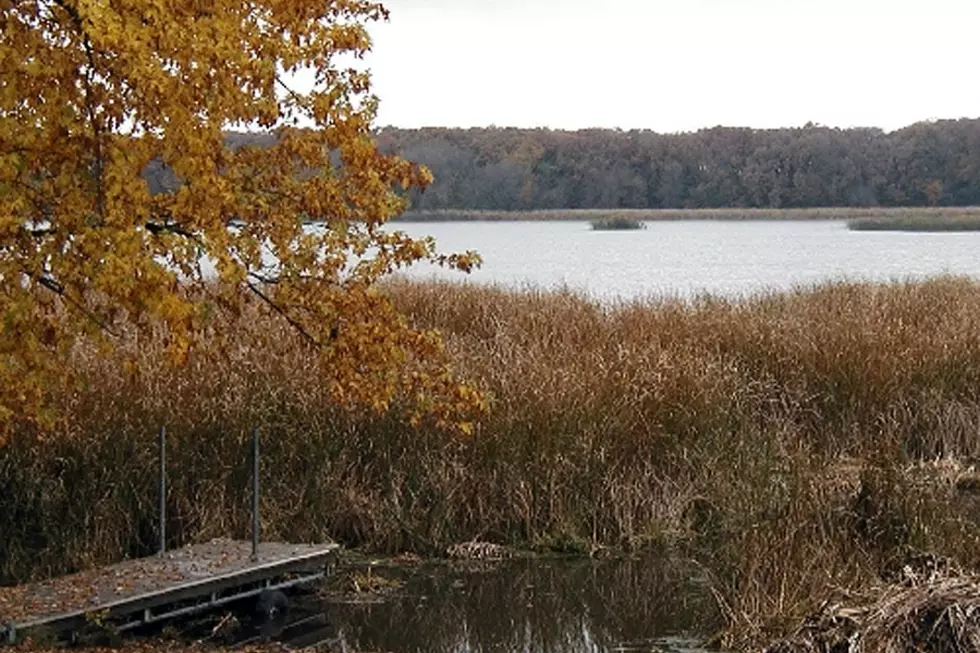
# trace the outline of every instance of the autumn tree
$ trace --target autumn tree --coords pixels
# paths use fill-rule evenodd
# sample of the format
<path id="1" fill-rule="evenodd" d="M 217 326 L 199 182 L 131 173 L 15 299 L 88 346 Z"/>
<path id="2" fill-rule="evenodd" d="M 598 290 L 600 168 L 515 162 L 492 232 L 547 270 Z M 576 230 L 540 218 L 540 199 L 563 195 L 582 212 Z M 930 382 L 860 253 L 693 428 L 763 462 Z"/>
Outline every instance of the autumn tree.
<path id="1" fill-rule="evenodd" d="M 480 400 L 472 389 L 453 380 L 437 335 L 412 329 L 378 289 L 378 281 L 403 266 L 424 260 L 466 270 L 479 261 L 473 253 L 439 256 L 431 239 L 412 239 L 384 225 L 405 208 L 405 191 L 426 186 L 432 180 L 426 169 L 376 150 L 371 131 L 377 103 L 361 60 L 370 46 L 366 24 L 388 17 L 382 5 L 364 0 L 0 0 L 0 417 L 0 442 L 21 424 L 45 419 L 49 387 L 63 376 L 59 363 L 81 337 L 107 342 L 150 328 L 166 330 L 171 358 L 180 363 L 208 329 L 216 309 L 236 315 L 247 301 L 257 303 L 289 324 L 321 360 L 324 378 L 338 401 L 386 410 L 395 396 L 415 397 L 411 416 L 455 424 Z M 270 145 L 229 144 L 223 133 L 230 128 L 276 131 Z M 168 192 L 151 194 L 143 174 L 151 164 L 167 168 L 178 182 Z M 295 72 L 308 72 L 311 81 L 297 88 Z"/>

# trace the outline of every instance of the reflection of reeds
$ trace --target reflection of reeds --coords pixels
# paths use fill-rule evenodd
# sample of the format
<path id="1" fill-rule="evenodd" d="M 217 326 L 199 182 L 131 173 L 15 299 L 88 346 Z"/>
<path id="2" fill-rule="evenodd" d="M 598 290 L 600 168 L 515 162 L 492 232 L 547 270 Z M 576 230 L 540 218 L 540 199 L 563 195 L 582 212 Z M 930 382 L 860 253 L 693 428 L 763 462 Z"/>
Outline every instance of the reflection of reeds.
<path id="1" fill-rule="evenodd" d="M 695 637 L 720 625 L 709 591 L 690 582 L 691 569 L 680 562 L 662 557 L 595 562 L 587 561 L 510 561 L 484 573 L 428 565 L 412 569 L 402 598 L 394 596 L 382 607 L 353 603 L 330 604 L 327 608 L 349 645 L 356 650 L 424 650 L 436 653 L 471 650 L 579 652 L 616 649 L 617 644 L 686 633 Z M 406 573 L 402 570 L 390 570 L 391 574 Z"/>
<path id="2" fill-rule="evenodd" d="M 859 587 L 909 551 L 931 548 L 968 566 L 980 563 L 980 511 L 966 465 L 952 464 L 980 456 L 980 285 L 950 278 L 921 283 L 886 285 L 835 284 L 738 302 L 714 298 L 601 306 L 569 292 L 518 292 L 445 283 L 392 283 L 387 290 L 416 325 L 441 329 L 460 371 L 486 389 L 492 408 L 474 435 L 466 439 L 336 409 L 313 361 L 280 322 L 259 316 L 239 331 L 226 356 L 197 350 L 182 371 L 168 367 L 162 338 L 134 342 L 138 365 L 133 369 L 80 345 L 70 363 L 89 385 L 62 391 L 63 425 L 40 441 L 21 436 L 0 452 L 0 579 L 9 583 L 152 551 L 155 543 L 155 431 L 164 423 L 171 433 L 169 510 L 172 544 L 248 533 L 247 431 L 257 425 L 263 432 L 263 537 L 308 541 L 332 536 L 350 544 L 390 551 L 442 552 L 450 543 L 474 539 L 587 552 L 597 544 L 682 551 L 699 559 L 735 629 L 756 636 L 783 631 L 830 586 Z"/>

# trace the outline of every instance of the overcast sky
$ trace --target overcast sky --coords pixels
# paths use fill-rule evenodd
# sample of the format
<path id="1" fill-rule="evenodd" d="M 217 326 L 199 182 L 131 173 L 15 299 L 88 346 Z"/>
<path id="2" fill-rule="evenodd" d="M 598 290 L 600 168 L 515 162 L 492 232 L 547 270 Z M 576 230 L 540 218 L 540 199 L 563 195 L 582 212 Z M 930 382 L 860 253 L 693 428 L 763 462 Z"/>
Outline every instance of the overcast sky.
<path id="1" fill-rule="evenodd" d="M 980 116 L 980 0 L 525 0 L 387 0 L 391 21 L 370 27 L 375 46 L 366 63 L 373 70 L 374 91 L 381 99 L 378 126 L 510 126 L 576 129 L 590 127 L 648 128 L 662 132 L 685 131 L 716 125 L 764 127 L 800 126 L 809 121 L 834 126 L 878 126 L 890 130 L 921 120 Z"/>

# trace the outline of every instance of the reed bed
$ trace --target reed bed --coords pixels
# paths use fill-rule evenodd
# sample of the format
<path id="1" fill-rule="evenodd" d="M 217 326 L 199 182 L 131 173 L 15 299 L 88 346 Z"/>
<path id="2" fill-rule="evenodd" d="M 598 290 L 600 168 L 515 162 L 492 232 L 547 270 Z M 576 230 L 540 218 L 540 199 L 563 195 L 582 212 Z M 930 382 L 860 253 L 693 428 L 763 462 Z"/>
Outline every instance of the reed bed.
<path id="1" fill-rule="evenodd" d="M 951 574 L 940 573 L 924 578 L 908 577 L 903 584 L 881 587 L 863 597 L 848 596 L 835 603 L 826 602 L 818 612 L 811 615 L 789 636 L 776 641 L 765 649 L 765 653 L 815 653 L 857 650 L 869 653 L 895 653 L 899 651 L 927 651 L 939 653 L 956 653 L 980 650 L 980 577 L 955 572 Z"/>
<path id="2" fill-rule="evenodd" d="M 976 231 L 980 230 L 980 215 L 972 213 L 950 213 L 944 214 L 926 213 L 917 214 L 868 217 L 851 220 L 848 224 L 848 229 L 856 231 L 900 231 L 923 232 L 953 232 Z"/>
<path id="3" fill-rule="evenodd" d="M 391 282 L 386 291 L 417 326 L 440 329 L 461 374 L 481 385 L 490 400 L 490 411 L 470 438 L 409 427 L 392 415 L 353 414 L 333 406 L 312 356 L 277 318 L 256 313 L 236 331 L 236 345 L 224 354 L 198 348 L 181 370 L 168 366 L 162 336 L 125 342 L 139 363 L 132 367 L 81 342 L 68 363 L 87 384 L 54 390 L 64 418 L 52 433 L 24 432 L 0 452 L 0 583 L 25 581 L 153 551 L 156 541 L 155 436 L 162 424 L 171 434 L 168 532 L 171 545 L 248 533 L 247 433 L 254 426 L 263 432 L 263 537 L 307 541 L 330 539 L 376 551 L 438 554 L 454 542 L 476 539 L 542 549 L 586 553 L 602 548 L 659 550 L 696 559 L 711 582 L 730 626 L 722 643 L 740 646 L 788 633 L 830 588 L 867 588 L 924 550 L 971 569 L 980 564 L 980 478 L 972 466 L 980 457 L 980 284 L 946 277 L 930 282 L 882 285 L 835 283 L 735 301 L 712 297 L 599 305 L 571 292 L 516 291 L 444 282 Z"/>
<path id="4" fill-rule="evenodd" d="M 736 208 L 625 209 L 541 209 L 519 210 L 475 210 L 461 209 L 425 210 L 411 210 L 398 217 L 398 221 L 438 222 L 447 221 L 588 221 L 620 218 L 638 221 L 679 220 L 847 220 L 870 219 L 960 219 L 975 220 L 980 218 L 980 207 L 823 207 L 801 208 Z"/>

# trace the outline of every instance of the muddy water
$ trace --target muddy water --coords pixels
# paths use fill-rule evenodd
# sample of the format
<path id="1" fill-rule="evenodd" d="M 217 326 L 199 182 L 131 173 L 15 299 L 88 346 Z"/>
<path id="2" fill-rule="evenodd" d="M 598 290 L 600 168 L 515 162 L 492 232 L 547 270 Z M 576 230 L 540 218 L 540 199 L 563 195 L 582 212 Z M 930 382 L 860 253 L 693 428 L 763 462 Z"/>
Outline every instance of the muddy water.
<path id="1" fill-rule="evenodd" d="M 690 567 L 661 560 L 518 560 L 501 563 L 429 564 L 388 566 L 380 564 L 341 569 L 321 593 L 297 598 L 290 614 L 295 626 L 285 629 L 278 638 L 298 646 L 318 642 L 322 650 L 450 653 L 492 652 L 509 653 L 584 653 L 650 651 L 694 653 L 704 651 L 703 643 L 721 624 L 710 590 Z"/>

